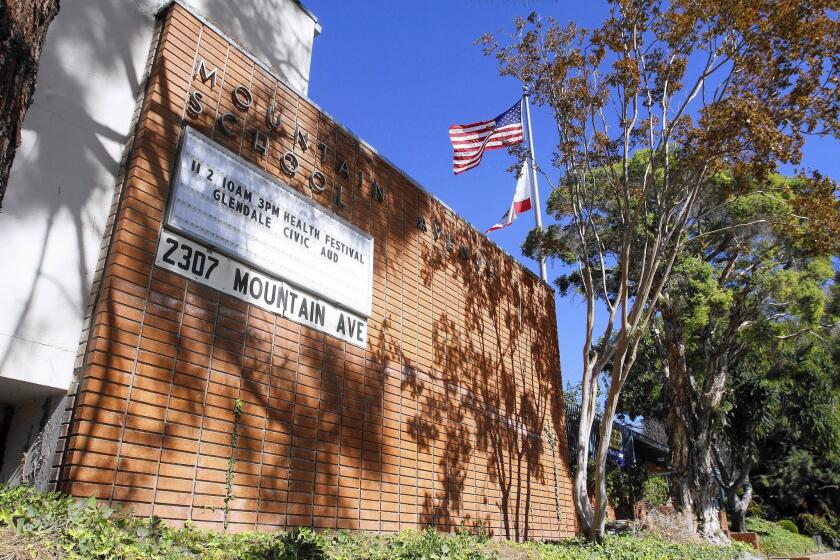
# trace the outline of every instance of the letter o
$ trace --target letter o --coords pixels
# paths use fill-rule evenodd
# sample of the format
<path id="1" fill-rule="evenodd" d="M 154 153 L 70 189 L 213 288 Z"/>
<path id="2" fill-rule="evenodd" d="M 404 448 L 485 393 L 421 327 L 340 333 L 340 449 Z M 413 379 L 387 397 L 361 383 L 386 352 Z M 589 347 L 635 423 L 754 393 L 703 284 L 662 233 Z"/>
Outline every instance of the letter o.
<path id="1" fill-rule="evenodd" d="M 251 280 L 249 288 L 251 297 L 255 299 L 259 299 L 262 295 L 263 289 L 263 285 L 258 277 L 254 276 Z M 255 290 L 255 284 L 259 288 Z"/>
<path id="2" fill-rule="evenodd" d="M 296 156 L 291 151 L 286 151 L 282 156 L 280 162 L 281 166 L 285 172 L 291 176 L 295 174 L 297 169 L 299 166 L 299 162 Z"/>
<path id="3" fill-rule="evenodd" d="M 309 179 L 309 184 L 311 189 L 316 192 L 324 192 L 327 187 L 327 180 L 325 176 L 322 172 L 318 170 L 314 170 Z"/>
<path id="4" fill-rule="evenodd" d="M 247 110 L 252 105 L 253 99 L 252 95 L 249 89 L 241 85 L 237 85 L 234 89 L 232 93 L 233 102 L 242 110 Z"/>

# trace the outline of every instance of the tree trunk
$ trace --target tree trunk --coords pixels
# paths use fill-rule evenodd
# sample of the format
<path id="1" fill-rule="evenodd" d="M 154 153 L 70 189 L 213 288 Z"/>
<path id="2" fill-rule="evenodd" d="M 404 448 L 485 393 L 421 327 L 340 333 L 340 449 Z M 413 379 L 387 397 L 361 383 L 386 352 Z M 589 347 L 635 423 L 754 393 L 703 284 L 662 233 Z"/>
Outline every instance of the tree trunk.
<path id="1" fill-rule="evenodd" d="M 589 541 L 603 542 L 607 510 L 606 465 L 613 424 L 616 412 L 620 390 L 635 359 L 638 342 L 638 338 L 631 341 L 623 332 L 616 343 L 615 351 L 610 354 L 613 360 L 610 385 L 599 429 L 599 438 L 595 458 L 595 469 L 594 508 L 589 499 L 587 481 L 589 442 L 597 396 L 597 381 L 603 367 L 585 368 L 583 382 L 590 385 L 589 389 L 584 386 L 578 447 L 577 470 L 574 487 L 575 503 L 581 530 Z M 591 417 L 587 417 L 586 413 L 591 413 Z"/>
<path id="2" fill-rule="evenodd" d="M 716 360 L 708 367 L 702 389 L 698 390 L 686 360 L 686 352 L 678 319 L 663 311 L 665 331 L 664 341 L 658 340 L 659 348 L 667 365 L 665 383 L 665 390 L 668 406 L 669 443 L 671 454 L 671 497 L 675 511 L 690 513 L 695 525 L 692 529 L 711 542 L 723 542 L 725 538 L 720 525 L 718 503 L 719 485 L 714 476 L 712 450 L 712 419 L 723 392 L 723 386 L 719 381 L 726 378 L 727 370 L 723 362 Z"/>
<path id="3" fill-rule="evenodd" d="M 742 485 L 733 484 L 727 491 L 727 507 L 729 519 L 730 530 L 734 532 L 743 532 L 747 531 L 746 523 L 745 521 L 747 510 L 751 501 L 753 490 L 752 485 L 747 477 Z M 737 495 L 740 488 L 744 490 L 741 496 Z"/>
<path id="4" fill-rule="evenodd" d="M 573 497 L 580 530 L 588 539 L 592 538 L 594 512 L 589 499 L 587 483 L 590 436 L 595 414 L 595 403 L 597 398 L 597 385 L 592 383 L 592 376 L 591 365 L 586 364 L 583 374 L 580 421 L 578 427 L 578 440 L 575 477 L 573 487 Z M 592 391 L 596 391 L 596 395 L 590 395 Z"/>
<path id="5" fill-rule="evenodd" d="M 618 374 L 613 376 L 606 402 L 603 416 L 599 430 L 599 440 L 596 455 L 596 474 L 595 513 L 593 521 L 593 540 L 602 541 L 605 533 L 605 525 L 607 514 L 608 497 L 606 484 L 607 464 L 609 448 L 620 388 L 619 380 L 622 375 Z"/>
<path id="6" fill-rule="evenodd" d="M 49 25 L 59 11 L 59 0 L 0 0 L 0 210 L 3 202 L 16 149 L 19 145 L 24 118 L 32 100 L 36 86 L 39 61 Z"/>
<path id="7" fill-rule="evenodd" d="M 719 485 L 714 477 L 709 439 L 710 429 L 689 429 L 672 430 L 669 438 L 672 460 L 671 495 L 674 508 L 680 512 L 690 512 L 695 525 L 692 529 L 708 540 L 718 542 L 722 540 L 722 532 L 718 512 Z"/>

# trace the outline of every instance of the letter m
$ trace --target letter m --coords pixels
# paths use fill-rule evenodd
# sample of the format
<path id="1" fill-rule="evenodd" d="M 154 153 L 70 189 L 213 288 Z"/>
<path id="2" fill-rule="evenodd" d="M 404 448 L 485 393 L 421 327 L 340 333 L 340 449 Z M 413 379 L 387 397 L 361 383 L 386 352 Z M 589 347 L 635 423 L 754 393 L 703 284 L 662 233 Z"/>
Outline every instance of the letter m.
<path id="1" fill-rule="evenodd" d="M 199 62 L 194 77 L 199 76 L 202 82 L 207 83 L 209 80 L 211 90 L 215 87 L 217 78 L 217 68 L 213 68 L 212 70 L 208 72 L 206 63 L 203 57 Z"/>
<path id="2" fill-rule="evenodd" d="M 234 290 L 241 292 L 243 295 L 247 295 L 247 291 L 249 276 L 248 271 L 243 274 L 240 268 L 236 267 L 235 273 L 234 286 L 233 285 Z"/>

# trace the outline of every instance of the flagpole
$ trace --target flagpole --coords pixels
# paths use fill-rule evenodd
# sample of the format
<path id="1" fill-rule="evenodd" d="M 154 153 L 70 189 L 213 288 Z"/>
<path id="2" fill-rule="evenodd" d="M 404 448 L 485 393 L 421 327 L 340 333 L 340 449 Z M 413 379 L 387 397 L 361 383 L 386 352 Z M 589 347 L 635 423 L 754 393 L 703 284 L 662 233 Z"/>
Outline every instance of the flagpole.
<path id="1" fill-rule="evenodd" d="M 523 85 L 523 94 L 528 131 L 528 135 L 531 163 L 532 182 L 536 227 L 542 230 L 542 224 L 541 209 L 539 193 L 537 182 L 537 175 L 530 112 L 529 99 L 529 91 L 527 85 Z M 540 275 L 541 279 L 546 282 L 548 281 L 547 276 L 546 264 L 544 256 L 539 256 Z"/>

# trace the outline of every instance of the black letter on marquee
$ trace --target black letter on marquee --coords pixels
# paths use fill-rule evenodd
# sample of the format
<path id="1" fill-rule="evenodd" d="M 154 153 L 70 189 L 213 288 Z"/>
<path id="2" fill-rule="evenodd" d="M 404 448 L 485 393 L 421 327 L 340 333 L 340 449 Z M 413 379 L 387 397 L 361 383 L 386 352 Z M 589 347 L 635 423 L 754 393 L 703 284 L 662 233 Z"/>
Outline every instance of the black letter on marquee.
<path id="1" fill-rule="evenodd" d="M 236 131 L 231 128 L 227 126 L 227 121 L 232 121 L 234 126 L 238 125 L 239 119 L 234 113 L 226 112 L 220 116 L 218 120 L 218 124 L 222 131 L 225 135 L 231 137 L 236 136 Z"/>
<path id="2" fill-rule="evenodd" d="M 320 161 L 323 162 L 326 160 L 327 153 L 329 148 L 328 148 L 327 144 L 322 141 L 319 141 L 318 146 L 320 153 Z"/>
<path id="3" fill-rule="evenodd" d="M 428 227 L 424 217 L 420 216 L 419 218 L 418 216 L 417 227 L 418 229 L 424 232 L 428 232 Z"/>
<path id="4" fill-rule="evenodd" d="M 252 95 L 250 91 L 242 85 L 238 85 L 233 91 L 232 96 L 233 101 L 236 106 L 246 112 L 250 107 L 253 101 Z"/>
<path id="5" fill-rule="evenodd" d="M 285 172 L 291 176 L 294 175 L 299 165 L 298 159 L 296 157 L 292 152 L 286 151 L 281 158 L 280 162 L 281 166 Z"/>
<path id="6" fill-rule="evenodd" d="M 335 198 L 335 202 L 338 207 L 344 209 L 346 206 L 345 202 L 342 199 L 342 188 L 339 184 L 335 184 L 336 195 Z"/>
<path id="7" fill-rule="evenodd" d="M 358 183 L 358 187 L 360 190 L 363 186 L 364 178 L 364 173 L 363 171 L 359 171 L 358 173 L 359 179 Z"/>
<path id="8" fill-rule="evenodd" d="M 203 98 L 203 94 L 197 91 L 193 91 L 190 95 L 187 111 L 191 116 L 196 117 L 200 115 L 203 111 L 203 106 L 201 102 Z"/>
<path id="9" fill-rule="evenodd" d="M 469 257 L 469 250 L 467 246 L 463 244 L 461 244 L 459 248 L 459 254 L 460 258 L 464 259 L 468 259 Z"/>
<path id="10" fill-rule="evenodd" d="M 298 126 L 295 132 L 295 140 L 301 147 L 303 151 L 308 150 L 309 144 L 309 133 L 305 132 Z"/>
<path id="11" fill-rule="evenodd" d="M 344 176 L 345 177 L 349 177 L 349 172 L 346 160 L 342 160 L 338 169 L 338 172 Z"/>
<path id="12" fill-rule="evenodd" d="M 451 250 L 454 246 L 454 239 L 451 233 L 447 235 L 446 246 L 447 250 Z"/>
<path id="13" fill-rule="evenodd" d="M 268 135 L 262 134 L 258 129 L 254 129 L 253 150 L 259 153 L 264 157 L 268 155 L 269 139 Z"/>
<path id="14" fill-rule="evenodd" d="M 247 272 L 242 275 L 240 268 L 236 266 L 234 284 L 233 289 L 242 293 L 243 295 L 247 295 L 247 290 L 249 278 L 249 273 Z"/>
<path id="15" fill-rule="evenodd" d="M 204 59 L 202 58 L 199 62 L 196 72 L 193 77 L 199 76 L 202 82 L 207 83 L 205 82 L 210 81 L 210 87 L 211 91 L 215 86 L 216 84 L 217 74 L 217 70 L 215 67 L 212 71 L 208 72 Z"/>
<path id="16" fill-rule="evenodd" d="M 309 183 L 310 187 L 313 191 L 321 193 L 325 191 L 327 184 L 327 180 L 323 173 L 318 170 L 314 170 L 309 179 Z"/>
<path id="17" fill-rule="evenodd" d="M 315 323 L 319 324 L 323 327 L 325 323 L 325 306 L 319 303 L 315 303 L 314 308 L 314 312 L 313 316 L 311 320 Z"/>
<path id="18" fill-rule="evenodd" d="M 373 184 L 373 193 L 379 202 L 383 202 L 385 197 L 385 193 L 383 188 L 378 182 L 374 181 Z"/>
<path id="19" fill-rule="evenodd" d="M 269 107 L 266 112 L 266 123 L 271 129 L 276 131 L 280 129 L 282 125 L 282 115 L 279 111 L 274 118 L 274 111 L 273 107 Z"/>

